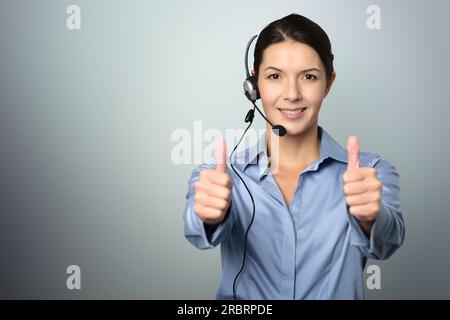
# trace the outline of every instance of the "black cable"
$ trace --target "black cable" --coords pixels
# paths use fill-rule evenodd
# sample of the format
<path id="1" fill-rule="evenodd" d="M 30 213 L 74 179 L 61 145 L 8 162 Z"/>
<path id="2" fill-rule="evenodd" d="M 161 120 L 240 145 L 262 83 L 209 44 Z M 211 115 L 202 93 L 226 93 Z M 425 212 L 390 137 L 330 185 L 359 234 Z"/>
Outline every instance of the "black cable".
<path id="1" fill-rule="evenodd" d="M 246 122 L 250 122 L 240 139 L 234 148 L 230 155 L 230 165 L 233 170 L 242 182 L 244 185 L 251 199 L 253 208 L 252 217 L 250 222 L 247 228 L 244 239 L 243 258 L 242 265 L 238 273 L 237 273 L 233 282 L 233 297 L 236 301 L 236 283 L 237 279 L 243 270 L 245 265 L 246 257 L 247 240 L 249 231 L 252 224 L 254 220 L 255 214 L 255 204 L 254 199 L 249 189 L 242 178 L 237 172 L 234 167 L 231 160 L 233 154 L 241 142 L 247 131 L 250 127 L 252 125 L 254 113 L 256 106 L 255 103 L 253 110 L 249 110 L 245 119 Z"/>
<path id="2" fill-rule="evenodd" d="M 259 113 L 271 126 L 271 127 L 275 127 L 274 126 L 266 117 L 260 110 L 256 105 L 254 101 L 251 101 L 254 106 Z"/>

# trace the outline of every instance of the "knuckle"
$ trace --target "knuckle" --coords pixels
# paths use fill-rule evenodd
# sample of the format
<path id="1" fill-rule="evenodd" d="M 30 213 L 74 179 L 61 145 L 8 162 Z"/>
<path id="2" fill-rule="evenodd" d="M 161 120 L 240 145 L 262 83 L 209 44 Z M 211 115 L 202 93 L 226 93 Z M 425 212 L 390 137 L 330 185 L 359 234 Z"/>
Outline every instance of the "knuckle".
<path id="1" fill-rule="evenodd" d="M 204 190 L 200 190 L 202 189 L 198 190 L 198 192 L 196 192 L 196 197 L 197 195 L 198 199 L 203 199 L 207 196 L 209 195 L 203 191 Z"/>
<path id="2" fill-rule="evenodd" d="M 212 179 L 215 184 L 217 185 L 224 186 L 225 184 L 224 180 L 224 176 L 219 172 L 215 172 L 214 174 L 214 178 Z"/>
<path id="3" fill-rule="evenodd" d="M 231 190 L 227 189 L 226 189 L 224 193 L 226 199 L 229 199 L 231 196 Z"/>
<path id="4" fill-rule="evenodd" d="M 225 180 L 223 176 L 218 176 L 217 179 L 217 184 L 219 184 L 221 186 L 225 186 L 226 184 Z"/>
<path id="5" fill-rule="evenodd" d="M 377 202 L 381 200 L 381 196 L 380 193 L 377 192 L 374 197 L 374 200 Z"/>
<path id="6" fill-rule="evenodd" d="M 210 211 L 210 218 L 214 219 L 215 220 L 219 219 L 221 216 L 221 211 L 219 209 L 211 208 Z"/>
<path id="7" fill-rule="evenodd" d="M 378 203 L 374 203 L 372 206 L 373 213 L 374 212 L 378 212 L 380 208 Z"/>
<path id="8" fill-rule="evenodd" d="M 200 217 L 204 217 L 204 215 L 205 217 L 204 212 L 205 214 L 203 206 L 196 204 L 195 207 L 195 213 Z"/>
<path id="9" fill-rule="evenodd" d="M 228 174 L 224 173 L 223 172 L 220 176 L 220 181 L 223 186 L 227 186 L 230 182 L 230 180 L 228 176 Z"/>
<path id="10" fill-rule="evenodd" d="M 220 200 L 218 203 L 218 209 L 222 211 L 225 209 L 226 205 L 226 201 L 224 200 Z"/>
<path id="11" fill-rule="evenodd" d="M 352 192 L 352 188 L 351 185 L 347 184 L 346 186 L 345 184 L 345 190 L 347 194 L 350 194 Z"/>
<path id="12" fill-rule="evenodd" d="M 200 179 L 200 181 L 204 181 L 207 180 L 207 175 L 208 173 L 206 169 L 204 170 L 202 170 L 199 175 Z"/>
<path id="13" fill-rule="evenodd" d="M 348 181 L 349 177 L 348 176 L 348 172 L 345 172 L 342 177 L 343 181 L 346 182 Z"/>
<path id="14" fill-rule="evenodd" d="M 374 186 L 376 190 L 380 190 L 382 189 L 382 185 L 381 181 L 377 180 L 374 182 Z"/>
<path id="15" fill-rule="evenodd" d="M 351 205 L 349 204 L 351 204 L 351 199 L 352 201 L 351 196 L 346 196 L 346 200 L 347 204 Z"/>
<path id="16" fill-rule="evenodd" d="M 350 188 L 348 185 L 344 185 L 344 189 L 343 187 L 344 191 L 344 194 L 347 195 L 349 194 Z"/>
<path id="17" fill-rule="evenodd" d="M 201 197 L 201 192 L 195 192 L 194 196 L 194 200 L 197 202 Z"/>

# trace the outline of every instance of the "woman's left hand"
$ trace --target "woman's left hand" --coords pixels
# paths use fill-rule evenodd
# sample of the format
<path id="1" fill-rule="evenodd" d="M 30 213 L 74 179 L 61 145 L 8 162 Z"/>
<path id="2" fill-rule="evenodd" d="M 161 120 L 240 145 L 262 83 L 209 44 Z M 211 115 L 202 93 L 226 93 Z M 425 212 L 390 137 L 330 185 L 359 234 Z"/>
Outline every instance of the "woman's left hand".
<path id="1" fill-rule="evenodd" d="M 371 231 L 366 228 L 371 226 L 379 214 L 382 190 L 382 183 L 377 177 L 377 171 L 375 168 L 367 167 L 359 167 L 359 142 L 357 136 L 352 136 L 348 138 L 347 150 L 348 148 L 348 167 L 343 176 L 343 188 L 350 214 L 357 218 L 365 229 L 366 233 Z"/>

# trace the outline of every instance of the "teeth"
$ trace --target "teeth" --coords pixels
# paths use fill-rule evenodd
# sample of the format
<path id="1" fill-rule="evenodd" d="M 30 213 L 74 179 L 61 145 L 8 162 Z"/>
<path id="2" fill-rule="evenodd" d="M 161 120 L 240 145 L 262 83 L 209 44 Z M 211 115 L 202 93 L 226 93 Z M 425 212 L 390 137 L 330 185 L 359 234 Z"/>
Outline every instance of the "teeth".
<path id="1" fill-rule="evenodd" d="M 289 111 L 285 110 L 282 112 L 284 112 L 291 115 L 297 114 L 301 112 L 301 110 L 299 109 L 294 111 Z"/>
<path id="2" fill-rule="evenodd" d="M 279 109 L 283 112 L 290 115 L 294 115 L 304 111 L 306 109 L 304 108 L 302 109 L 291 110 L 283 109 Z"/>

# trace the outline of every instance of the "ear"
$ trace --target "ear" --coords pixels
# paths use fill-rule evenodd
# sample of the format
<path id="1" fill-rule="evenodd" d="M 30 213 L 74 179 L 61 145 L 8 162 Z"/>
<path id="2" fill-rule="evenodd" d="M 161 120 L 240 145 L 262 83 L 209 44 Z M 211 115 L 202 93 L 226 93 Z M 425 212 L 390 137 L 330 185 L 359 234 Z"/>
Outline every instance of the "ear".
<path id="1" fill-rule="evenodd" d="M 256 74 L 255 70 L 253 68 L 251 71 L 251 75 L 255 76 Z"/>
<path id="2" fill-rule="evenodd" d="M 324 98 L 327 96 L 331 88 L 333 83 L 336 78 L 336 73 L 337 72 L 333 71 L 329 80 L 327 80 L 327 84 L 325 89 Z"/>

